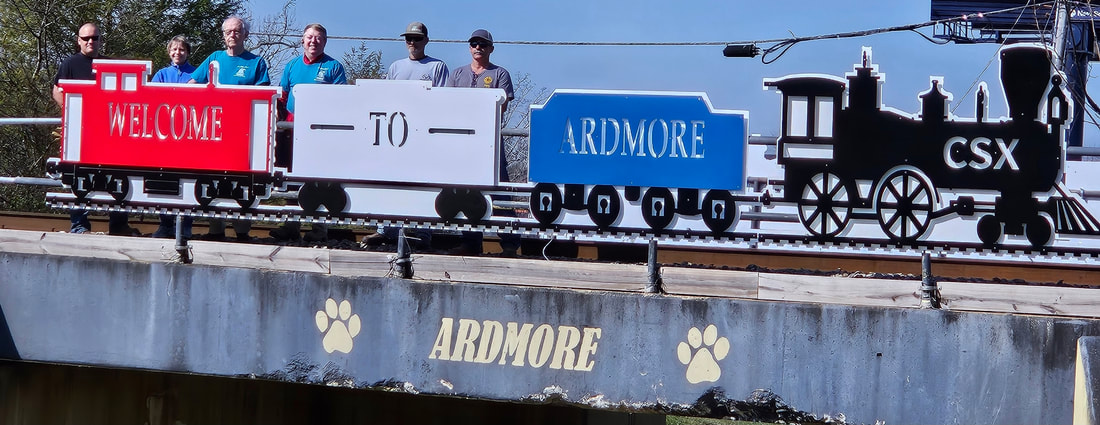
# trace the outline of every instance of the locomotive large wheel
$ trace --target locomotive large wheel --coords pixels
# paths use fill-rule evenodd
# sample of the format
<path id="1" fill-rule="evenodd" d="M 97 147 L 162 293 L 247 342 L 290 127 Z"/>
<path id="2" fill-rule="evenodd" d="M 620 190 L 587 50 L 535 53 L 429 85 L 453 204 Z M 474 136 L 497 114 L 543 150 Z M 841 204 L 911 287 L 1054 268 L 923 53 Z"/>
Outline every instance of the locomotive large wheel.
<path id="1" fill-rule="evenodd" d="M 986 247 L 992 247 L 998 244 L 1002 236 L 1002 225 L 1000 222 L 994 215 L 990 214 L 980 218 L 977 224 L 977 232 L 979 239 Z"/>
<path id="2" fill-rule="evenodd" d="M 1045 247 L 1051 243 L 1054 235 L 1053 228 L 1049 220 L 1041 216 L 1036 216 L 1027 222 L 1025 232 L 1027 239 L 1034 248 L 1041 248 Z"/>
<path id="3" fill-rule="evenodd" d="M 106 191 L 117 201 L 124 201 L 129 194 L 131 186 L 130 183 L 129 178 L 125 176 L 118 176 L 108 175 L 105 187 Z"/>
<path id="4" fill-rule="evenodd" d="M 561 193 L 557 186 L 551 183 L 538 183 L 532 190 L 530 198 L 530 211 L 539 223 L 544 227 L 552 224 L 557 220 L 561 213 L 563 206 L 563 201 Z"/>
<path id="5" fill-rule="evenodd" d="M 470 223 L 480 223 L 488 212 L 489 205 L 484 196 L 479 190 L 468 190 L 463 195 L 463 199 L 461 211 Z"/>
<path id="6" fill-rule="evenodd" d="M 798 204 L 799 216 L 802 223 L 811 234 L 818 237 L 831 237 L 835 236 L 844 230 L 849 222 L 852 209 L 848 188 L 840 177 L 830 172 L 822 172 L 813 176 L 803 189 L 802 196 Z"/>
<path id="7" fill-rule="evenodd" d="M 450 221 L 455 219 L 461 210 L 461 198 L 454 188 L 444 188 L 437 196 L 435 202 L 435 209 L 440 218 L 445 221 Z"/>
<path id="8" fill-rule="evenodd" d="M 935 203 L 934 193 L 931 184 L 923 174 L 918 171 L 910 169 L 900 169 L 889 174 L 879 185 L 876 198 L 876 209 L 880 227 L 894 242 L 912 242 L 927 232 Z"/>
<path id="9" fill-rule="evenodd" d="M 707 192 L 702 201 L 702 218 L 704 223 L 714 234 L 719 235 L 727 231 L 736 220 L 737 209 L 733 197 L 728 191 L 722 190 L 712 190 Z"/>
<path id="10" fill-rule="evenodd" d="M 643 219 L 650 227 L 653 231 L 660 231 L 666 228 L 674 218 L 676 213 L 675 200 L 670 190 L 666 188 L 649 188 L 641 200 L 641 206 Z"/>
<path id="11" fill-rule="evenodd" d="M 598 185 L 592 189 L 587 199 L 587 209 L 591 220 L 599 229 L 604 230 L 610 227 L 618 219 L 621 209 L 621 200 L 617 191 L 612 186 Z"/>
<path id="12" fill-rule="evenodd" d="M 305 214 L 314 214 L 318 209 L 322 203 L 322 194 L 320 189 L 316 183 L 308 182 L 302 185 L 298 191 L 298 204 Z"/>
<path id="13" fill-rule="evenodd" d="M 201 177 L 196 180 L 194 189 L 196 201 L 202 207 L 208 207 L 218 196 L 218 191 L 214 180 L 207 177 Z"/>

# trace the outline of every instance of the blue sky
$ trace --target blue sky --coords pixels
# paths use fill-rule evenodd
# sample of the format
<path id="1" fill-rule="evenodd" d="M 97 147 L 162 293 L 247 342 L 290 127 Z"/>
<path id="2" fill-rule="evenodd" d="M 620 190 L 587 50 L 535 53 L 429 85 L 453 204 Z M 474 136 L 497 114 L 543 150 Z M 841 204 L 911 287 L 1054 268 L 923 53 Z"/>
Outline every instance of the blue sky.
<path id="1" fill-rule="evenodd" d="M 491 59 L 515 75 L 528 73 L 538 87 L 555 88 L 706 91 L 716 108 L 750 110 L 750 133 L 778 135 L 780 95 L 762 89 L 762 79 L 797 73 L 845 74 L 860 59 L 861 46 L 872 46 L 879 69 L 887 75 L 883 96 L 884 104 L 912 113 L 918 112 L 917 93 L 928 89 L 930 75 L 945 76 L 945 88 L 953 93 L 957 116 L 973 117 L 973 92 L 965 94 L 978 79 L 988 82 L 991 96 L 990 116 L 1004 116 L 1006 109 L 998 80 L 995 44 L 935 45 L 909 31 L 855 38 L 798 43 L 776 62 L 765 65 L 757 58 L 723 58 L 721 46 L 681 47 L 620 47 L 498 45 Z M 863 30 L 929 21 L 929 1 L 834 0 L 824 1 L 745 1 L 725 0 L 676 2 L 649 0 L 610 1 L 540 0 L 495 3 L 439 1 L 413 3 L 339 0 L 320 7 L 314 2 L 300 2 L 294 11 L 297 23 L 320 22 L 328 28 L 330 36 L 397 37 L 412 20 L 425 22 L 432 40 L 466 39 L 475 28 L 487 28 L 498 41 L 700 42 L 759 40 Z M 452 69 L 470 62 L 466 44 L 431 42 L 426 53 L 445 61 Z M 376 41 L 367 45 L 382 52 L 385 65 L 408 54 L 403 43 Z M 280 11 L 282 0 L 251 0 L 250 7 L 255 20 Z M 360 41 L 329 40 L 328 53 L 337 58 Z"/>

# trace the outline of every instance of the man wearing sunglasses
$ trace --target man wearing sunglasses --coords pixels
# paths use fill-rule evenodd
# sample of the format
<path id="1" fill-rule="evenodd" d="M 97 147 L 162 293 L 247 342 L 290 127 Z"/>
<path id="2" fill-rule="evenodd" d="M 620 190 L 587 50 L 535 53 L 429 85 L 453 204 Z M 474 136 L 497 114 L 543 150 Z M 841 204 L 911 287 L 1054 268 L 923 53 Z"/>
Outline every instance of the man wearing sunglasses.
<path id="1" fill-rule="evenodd" d="M 92 65 L 93 59 L 107 59 L 99 54 L 102 45 L 100 32 L 94 23 L 85 23 L 79 29 L 75 40 L 79 48 L 79 52 L 67 58 L 60 66 L 53 82 L 52 96 L 59 107 L 64 108 L 64 95 L 57 82 L 62 79 L 81 80 L 95 80 Z M 129 227 L 127 222 L 128 216 L 125 212 L 111 212 L 109 216 L 109 234 L 116 235 L 131 236 L 141 234 L 137 230 Z M 91 231 L 91 226 L 87 210 L 72 210 L 70 214 L 71 224 L 70 233 L 85 233 Z"/>
<path id="2" fill-rule="evenodd" d="M 416 80 L 431 81 L 433 87 L 441 87 L 446 85 L 450 73 L 444 61 L 425 55 L 425 45 L 429 42 L 427 26 L 419 21 L 408 24 L 403 36 L 410 56 L 393 62 L 389 67 L 386 79 L 391 80 Z M 396 243 L 398 236 L 398 228 L 392 227 L 379 228 L 379 232 L 366 239 L 367 244 L 373 246 L 383 243 Z M 424 250 L 431 248 L 432 235 L 430 231 L 423 229 L 416 229 L 414 247 Z"/>
<path id="3" fill-rule="evenodd" d="M 448 81 L 448 87 L 496 88 L 503 89 L 507 95 L 501 110 L 502 114 L 507 107 L 508 102 L 514 99 L 514 90 L 509 72 L 504 68 L 490 62 L 490 55 L 494 50 L 492 34 L 484 29 L 476 29 L 469 38 L 470 53 L 473 61 L 468 65 L 457 68 Z M 461 245 L 452 253 L 464 255 L 480 255 L 483 251 L 483 234 L 479 232 L 463 232 L 461 239 Z M 500 242 L 503 256 L 512 257 L 517 254 L 520 243 L 520 237 L 510 234 L 500 234 Z M 499 181 L 504 182 L 510 181 L 503 143 L 498 152 Z"/>
<path id="4" fill-rule="evenodd" d="M 409 54 L 408 58 L 403 58 L 392 63 L 388 70 L 387 79 L 394 80 L 423 80 L 432 82 L 433 87 L 441 87 L 446 85 L 450 73 L 444 61 L 425 55 L 425 48 L 429 40 L 426 25 L 420 22 L 412 22 L 407 27 L 403 35 Z"/>

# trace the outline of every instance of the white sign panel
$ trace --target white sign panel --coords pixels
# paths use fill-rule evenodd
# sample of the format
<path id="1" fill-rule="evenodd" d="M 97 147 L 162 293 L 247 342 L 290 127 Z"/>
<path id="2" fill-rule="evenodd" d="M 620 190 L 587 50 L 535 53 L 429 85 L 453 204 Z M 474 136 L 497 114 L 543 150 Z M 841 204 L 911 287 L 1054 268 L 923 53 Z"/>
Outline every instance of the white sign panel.
<path id="1" fill-rule="evenodd" d="M 353 182 L 390 182 L 456 185 L 496 185 L 498 146 L 500 136 L 500 106 L 506 97 L 504 91 L 499 89 L 432 87 L 425 81 L 358 80 L 356 85 L 300 85 L 293 87 L 296 105 L 294 129 L 293 166 L 288 176 L 301 179 L 317 178 L 336 179 Z"/>

